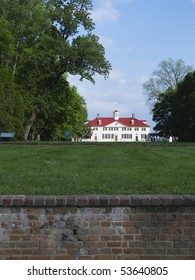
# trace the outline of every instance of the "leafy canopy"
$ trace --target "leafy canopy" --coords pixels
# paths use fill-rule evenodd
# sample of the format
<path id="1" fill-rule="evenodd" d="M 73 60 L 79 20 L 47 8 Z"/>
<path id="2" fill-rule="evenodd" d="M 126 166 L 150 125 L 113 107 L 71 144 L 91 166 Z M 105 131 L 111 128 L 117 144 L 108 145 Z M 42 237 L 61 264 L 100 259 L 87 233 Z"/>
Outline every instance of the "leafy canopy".
<path id="1" fill-rule="evenodd" d="M 74 93 L 68 83 L 67 74 L 80 75 L 81 80 L 86 79 L 94 83 L 96 74 L 102 75 L 106 79 L 111 69 L 111 64 L 105 57 L 105 48 L 100 44 L 99 39 L 93 32 L 95 27 L 91 17 L 91 10 L 93 9 L 92 0 L 1 0 L 0 5 L 0 12 L 1 16 L 0 25 L 0 73 L 3 80 L 0 90 L 0 98 L 8 94 L 6 104 L 1 108 L 5 115 L 12 116 L 10 120 L 13 130 L 17 131 L 17 128 L 12 120 L 14 116 L 13 110 L 9 111 L 8 108 L 12 108 L 13 101 L 17 96 L 18 102 L 21 105 L 19 109 L 21 113 L 17 116 L 22 118 L 19 121 L 23 128 L 24 139 L 28 139 L 37 125 L 39 133 L 43 133 L 46 122 L 46 116 L 50 116 L 50 120 L 59 127 L 63 120 L 67 123 L 67 116 L 65 119 L 62 113 L 60 118 L 56 118 L 56 113 L 61 105 L 56 101 L 64 98 L 65 102 L 60 103 L 65 105 L 66 116 L 71 103 L 67 103 L 66 95 L 68 96 L 71 91 L 73 96 L 77 95 L 77 100 L 81 105 L 78 109 L 74 111 L 76 115 L 72 119 L 72 124 L 79 113 L 83 123 L 86 118 L 86 103 L 83 111 L 83 99 L 79 97 L 78 92 Z M 6 129 L 6 119 L 1 129 Z M 10 82 L 11 88 L 5 87 Z M 80 128 L 74 130 L 80 132 Z M 54 102 L 52 107 L 50 102 Z M 21 132 L 20 128 L 20 137 L 22 137 Z M 61 88 L 63 84 L 64 89 Z"/>

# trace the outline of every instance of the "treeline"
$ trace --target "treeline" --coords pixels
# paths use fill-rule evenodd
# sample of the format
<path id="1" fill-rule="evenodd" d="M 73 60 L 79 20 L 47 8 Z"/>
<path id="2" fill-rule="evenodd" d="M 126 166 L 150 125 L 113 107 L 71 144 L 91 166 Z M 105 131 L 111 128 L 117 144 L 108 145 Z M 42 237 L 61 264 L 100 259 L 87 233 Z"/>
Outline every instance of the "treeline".
<path id="1" fill-rule="evenodd" d="M 166 135 L 179 137 L 178 138 L 179 141 L 195 141 L 195 72 L 189 72 L 182 81 L 178 83 L 177 87 L 174 89 L 170 88 L 164 93 L 159 96 L 158 100 L 155 104 L 153 110 L 153 120 L 157 123 L 154 129 L 159 132 L 161 136 Z"/>
<path id="2" fill-rule="evenodd" d="M 79 137 L 86 136 L 91 130 L 87 130 L 84 124 L 87 119 L 87 110 L 85 100 L 78 93 L 76 88 L 68 84 L 68 74 L 76 75 L 80 75 L 81 79 L 87 79 L 94 83 L 94 75 L 97 73 L 107 78 L 111 66 L 105 57 L 105 51 L 103 47 L 99 42 L 99 38 L 91 33 L 95 27 L 90 15 L 92 8 L 91 0 L 0 0 L 0 12 L 1 16 L 0 21 L 0 132 L 15 132 L 17 139 L 23 139 L 28 140 L 39 139 L 46 140 L 61 139 L 64 130 L 71 130 L 73 133 L 73 137 Z"/>
<path id="3" fill-rule="evenodd" d="M 186 66 L 184 62 L 180 59 L 175 61 L 169 58 L 167 61 L 163 61 L 159 64 L 158 69 L 153 72 L 152 77 L 148 81 L 144 83 L 144 90 L 148 97 L 148 101 L 152 108 L 153 120 L 156 124 L 154 130 L 161 136 L 167 137 L 172 136 L 177 137 L 179 141 L 195 141 L 195 72 L 191 66 Z"/>

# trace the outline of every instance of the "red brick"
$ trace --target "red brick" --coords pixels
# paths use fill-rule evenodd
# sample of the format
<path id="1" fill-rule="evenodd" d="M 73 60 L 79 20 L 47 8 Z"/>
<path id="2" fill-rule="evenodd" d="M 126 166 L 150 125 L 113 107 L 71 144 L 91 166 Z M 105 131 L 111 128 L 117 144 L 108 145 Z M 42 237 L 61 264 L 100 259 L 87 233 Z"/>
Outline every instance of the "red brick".
<path id="1" fill-rule="evenodd" d="M 88 248 L 92 247 L 90 248 L 97 247 L 99 248 L 104 247 L 102 248 L 106 247 L 106 242 L 102 241 L 95 242 L 94 240 L 94 242 L 90 241 L 92 242 L 88 241 L 84 243 L 86 247 L 90 247 Z"/>
<path id="2" fill-rule="evenodd" d="M 47 196 L 45 199 L 45 206 L 49 207 L 54 206 L 58 205 L 57 204 L 56 201 L 56 197 L 54 196 Z"/>
<path id="3" fill-rule="evenodd" d="M 123 222 L 123 227 L 126 227 L 124 228 L 129 227 L 127 228 L 131 227 L 130 228 L 135 224 L 133 222 L 125 221 L 127 222 Z"/>
<path id="4" fill-rule="evenodd" d="M 121 241 L 123 238 L 123 236 L 121 235 L 112 235 L 111 238 L 112 241 Z"/>
<path id="5" fill-rule="evenodd" d="M 118 254 L 116 255 L 121 254 L 123 253 L 123 249 L 121 248 L 113 248 L 112 250 L 112 254 Z"/>
<path id="6" fill-rule="evenodd" d="M 74 248 L 76 249 L 67 249 L 66 251 L 66 255 L 69 255 L 74 256 L 78 253 L 78 249 Z M 57 251 L 59 255 L 60 250 L 57 250 Z M 62 250 L 61 253 L 63 253 Z"/>
<path id="7" fill-rule="evenodd" d="M 29 260 L 29 256 L 23 256 L 19 255 L 21 256 L 13 255 L 15 256 L 9 256 L 4 259 L 9 260 Z"/>
<path id="8" fill-rule="evenodd" d="M 105 222 L 101 222 L 100 225 L 100 226 L 105 227 L 110 227 L 111 223 L 106 221 Z"/>
<path id="9" fill-rule="evenodd" d="M 100 236 L 98 235 L 89 235 L 88 237 L 87 235 L 87 240 L 90 241 L 99 241 L 100 240 Z M 104 240 L 102 239 L 101 239 L 102 241 Z"/>
<path id="10" fill-rule="evenodd" d="M 124 235 L 124 240 L 126 241 L 130 240 L 134 240 L 134 235 L 131 235 L 127 234 L 129 235 Z"/>
<path id="11" fill-rule="evenodd" d="M 22 249 L 22 250 L 21 254 L 24 255 L 33 255 L 34 251 L 33 249 Z"/>
<path id="12" fill-rule="evenodd" d="M 108 243 L 107 241 L 107 246 L 110 247 L 127 247 L 128 242 L 127 244 L 127 242 L 117 241 L 109 241 Z"/>
<path id="13" fill-rule="evenodd" d="M 141 258 L 137 255 L 131 254 L 129 255 L 119 255 L 117 256 L 117 260 L 138 260 Z"/>
<path id="14" fill-rule="evenodd" d="M 2 204 L 4 207 L 8 207 L 13 205 L 13 196 L 4 196 L 2 200 Z"/>
<path id="15" fill-rule="evenodd" d="M 39 247 L 39 243 L 37 242 L 31 241 L 33 242 L 27 241 L 23 241 L 25 242 L 16 242 L 16 248 L 23 248 L 21 249 L 26 248 L 38 248 Z"/>
<path id="16" fill-rule="evenodd" d="M 41 196 L 0 196 L 0 213 L 1 217 L 0 226 L 0 259 L 99 259 L 151 259 L 191 259 L 195 258 L 195 196 L 160 196 L 156 195 L 138 196 L 114 196 L 110 197 L 105 195 L 86 196 L 61 196 L 57 197 Z M 67 240 L 63 240 L 62 235 L 67 236 Z"/>
<path id="17" fill-rule="evenodd" d="M 170 236 L 168 235 L 158 235 L 158 237 L 157 237 L 159 241 L 169 241 Z"/>
<path id="18" fill-rule="evenodd" d="M 100 240 L 103 241 L 110 241 L 112 238 L 112 236 L 108 235 L 103 236 L 105 235 L 101 236 L 100 235 Z"/>
<path id="19" fill-rule="evenodd" d="M 23 234 L 19 235 L 11 235 L 10 237 L 10 241 L 30 241 L 31 239 L 30 235 L 26 235 Z"/>
<path id="20" fill-rule="evenodd" d="M 0 255 L 21 255 L 22 251 L 21 249 L 2 249 L 4 250 L 0 249 Z"/>
<path id="21" fill-rule="evenodd" d="M 77 196 L 77 206 L 87 206 L 88 204 L 88 197 L 86 196 Z"/>
<path id="22" fill-rule="evenodd" d="M 156 241 L 152 242 L 151 246 L 155 248 L 169 248 L 173 247 L 173 242 L 165 241 Z"/>

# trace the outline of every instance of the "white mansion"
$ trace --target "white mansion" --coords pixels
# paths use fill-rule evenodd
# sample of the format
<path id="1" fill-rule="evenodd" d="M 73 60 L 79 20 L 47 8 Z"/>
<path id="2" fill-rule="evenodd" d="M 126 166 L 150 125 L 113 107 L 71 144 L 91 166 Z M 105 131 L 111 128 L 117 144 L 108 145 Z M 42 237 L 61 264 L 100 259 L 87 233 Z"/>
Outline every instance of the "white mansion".
<path id="1" fill-rule="evenodd" d="M 98 114 L 96 118 L 87 122 L 91 125 L 92 130 L 92 134 L 91 139 L 88 140 L 91 141 L 95 141 L 108 142 L 112 141 L 127 142 L 140 141 L 144 142 L 149 140 L 150 128 L 149 124 L 148 126 L 145 120 L 139 120 L 135 118 L 135 114 L 132 114 L 132 117 L 120 118 L 119 113 L 119 112 L 116 108 L 113 113 L 113 117 L 102 117 Z"/>

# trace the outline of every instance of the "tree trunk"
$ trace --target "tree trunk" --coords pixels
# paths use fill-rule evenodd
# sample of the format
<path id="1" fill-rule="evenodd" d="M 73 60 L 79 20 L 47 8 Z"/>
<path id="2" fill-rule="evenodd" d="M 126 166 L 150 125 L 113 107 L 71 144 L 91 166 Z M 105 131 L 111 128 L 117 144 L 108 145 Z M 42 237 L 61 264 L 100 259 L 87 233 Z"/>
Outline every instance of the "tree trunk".
<path id="1" fill-rule="evenodd" d="M 18 39 L 16 46 L 17 52 L 15 57 L 15 61 L 13 67 L 13 77 L 15 77 L 17 67 L 19 56 L 19 50 L 20 40 Z"/>
<path id="2" fill-rule="evenodd" d="M 28 137 L 30 132 L 30 130 L 38 114 L 38 113 L 33 112 L 30 117 L 29 116 L 28 122 L 24 129 L 24 140 L 28 141 Z"/>

